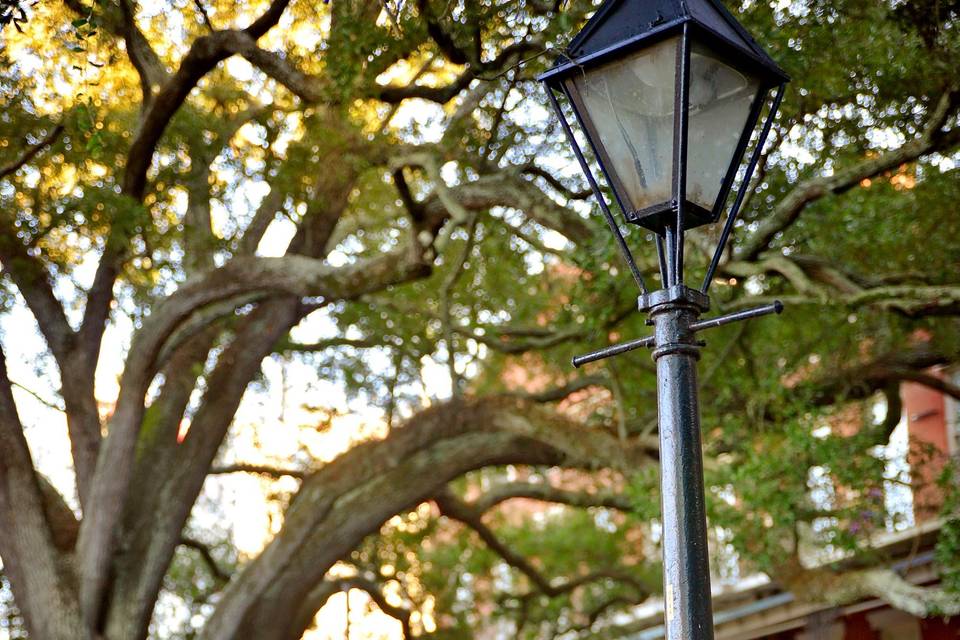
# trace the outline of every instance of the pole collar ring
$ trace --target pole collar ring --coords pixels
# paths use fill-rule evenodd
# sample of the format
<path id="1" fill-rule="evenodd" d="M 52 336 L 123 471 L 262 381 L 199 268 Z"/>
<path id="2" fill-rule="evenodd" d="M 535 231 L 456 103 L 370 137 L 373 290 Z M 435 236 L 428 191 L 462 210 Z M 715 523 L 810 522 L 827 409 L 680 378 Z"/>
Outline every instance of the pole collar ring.
<path id="1" fill-rule="evenodd" d="M 700 350 L 699 345 L 695 344 L 678 342 L 668 342 L 656 347 L 651 354 L 654 361 L 664 356 L 674 354 L 682 354 L 692 356 L 699 361 L 700 356 Z"/>

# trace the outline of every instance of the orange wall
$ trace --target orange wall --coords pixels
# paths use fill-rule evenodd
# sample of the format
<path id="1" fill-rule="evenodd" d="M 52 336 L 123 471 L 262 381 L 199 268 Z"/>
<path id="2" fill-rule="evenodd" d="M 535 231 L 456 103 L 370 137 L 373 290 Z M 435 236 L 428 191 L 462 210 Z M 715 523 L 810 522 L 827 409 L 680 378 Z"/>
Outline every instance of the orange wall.
<path id="1" fill-rule="evenodd" d="M 943 469 L 949 455 L 948 432 L 945 396 L 939 392 L 916 383 L 909 382 L 902 385 L 901 390 L 904 414 L 907 420 L 910 439 L 908 457 L 914 486 L 914 506 L 917 522 L 938 516 L 941 500 L 940 491 L 936 485 L 936 481 Z M 943 375 L 937 371 L 930 371 L 935 375 Z"/>

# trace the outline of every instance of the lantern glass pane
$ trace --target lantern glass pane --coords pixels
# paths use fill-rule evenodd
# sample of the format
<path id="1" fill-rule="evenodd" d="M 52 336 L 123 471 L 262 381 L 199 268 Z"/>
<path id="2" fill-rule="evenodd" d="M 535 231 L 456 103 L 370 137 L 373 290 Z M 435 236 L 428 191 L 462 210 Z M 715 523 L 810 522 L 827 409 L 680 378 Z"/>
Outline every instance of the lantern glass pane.
<path id="1" fill-rule="evenodd" d="M 695 41 L 691 48 L 689 117 L 688 122 L 688 151 L 687 200 L 699 205 L 708 210 L 713 210 L 724 180 L 732 162 L 741 136 L 747 126 L 752 104 L 761 87 L 757 78 L 739 71 L 724 62 L 709 49 Z"/>
<path id="2" fill-rule="evenodd" d="M 636 211 L 670 201 L 672 196 L 673 145 L 676 84 L 677 51 L 680 39 L 676 37 L 661 42 L 624 58 L 572 76 L 567 82 L 567 87 L 587 130 L 624 205 Z"/>

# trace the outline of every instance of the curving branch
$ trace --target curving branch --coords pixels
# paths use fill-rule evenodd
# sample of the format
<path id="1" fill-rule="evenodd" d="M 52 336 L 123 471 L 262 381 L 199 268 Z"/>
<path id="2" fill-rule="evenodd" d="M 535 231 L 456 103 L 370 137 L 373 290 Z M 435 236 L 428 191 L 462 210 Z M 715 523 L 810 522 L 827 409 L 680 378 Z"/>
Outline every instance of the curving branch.
<path id="1" fill-rule="evenodd" d="M 586 189 L 579 191 L 575 191 L 565 185 L 551 172 L 533 165 L 522 169 L 522 174 L 538 177 L 544 180 L 553 188 L 569 200 L 581 200 L 590 198 L 592 195 L 592 190 Z"/>
<path id="2" fill-rule="evenodd" d="M 279 479 L 285 477 L 291 477 L 299 479 L 305 478 L 309 473 L 303 470 L 284 468 L 279 468 L 267 465 L 248 463 L 234 463 L 232 464 L 224 465 L 211 468 L 208 473 L 210 475 L 223 475 L 237 473 L 244 473 L 268 476 L 275 479 Z"/>
<path id="3" fill-rule="evenodd" d="M 165 79 L 155 93 L 152 87 L 154 73 L 147 71 L 154 66 L 155 55 L 134 25 L 132 5 L 122 3 L 122 23 L 114 23 L 113 32 L 128 38 L 134 63 L 144 80 L 144 109 L 139 129 L 128 150 L 121 186 L 122 193 L 138 203 L 143 199 L 146 187 L 146 175 L 161 137 L 170 121 L 199 81 L 221 61 L 232 54 L 225 43 L 237 36 L 256 39 L 265 34 L 280 18 L 290 0 L 273 0 L 265 12 L 243 31 L 223 31 L 200 37 L 190 47 L 176 72 Z M 78 375 L 92 391 L 91 373 L 98 358 L 100 345 L 113 299 L 113 288 L 118 276 L 125 249 L 111 236 L 103 250 L 87 299 L 79 335 L 81 349 L 76 364 L 84 365 L 87 375 Z M 112 525 L 116 523 L 122 503 L 114 503 L 108 498 L 108 504 L 96 505 L 93 510 L 95 517 L 84 519 L 84 530 L 96 530 L 95 542 L 81 531 L 80 548 L 87 562 L 81 590 L 84 615 L 92 629 L 100 616 L 100 599 L 105 583 L 107 557 L 101 554 L 112 546 Z M 92 477 L 81 478 L 81 495 L 98 491 L 98 473 L 95 469 Z M 90 415 L 90 393 L 84 393 L 83 415 Z M 111 463 L 103 460 L 95 449 L 98 468 Z M 103 518 L 103 513 L 115 513 L 112 517 Z"/>
<path id="4" fill-rule="evenodd" d="M 960 286 L 954 285 L 932 286 L 912 286 L 905 285 L 874 287 L 851 294 L 847 294 L 819 289 L 806 294 L 769 296 L 743 296 L 724 305 L 726 309 L 733 310 L 768 304 L 778 300 L 788 307 L 797 306 L 830 306 L 854 308 L 863 307 L 872 307 L 901 314 L 906 317 L 915 319 L 927 317 L 960 315 Z"/>
<path id="5" fill-rule="evenodd" d="M 950 592 L 940 587 L 925 587 L 913 584 L 896 572 L 885 568 L 876 568 L 838 572 L 828 569 L 805 569 L 790 567 L 777 576 L 802 600 L 841 606 L 869 598 L 878 598 L 895 608 L 920 618 L 960 616 L 960 594 Z"/>
<path id="6" fill-rule="evenodd" d="M 143 198 L 146 187 L 146 175 L 161 137 L 170 121 L 199 81 L 220 62 L 229 56 L 230 52 L 224 44 L 235 32 L 218 32 L 199 37 L 191 46 L 177 70 L 159 89 L 144 112 L 138 133 L 130 145 L 122 185 L 123 193 L 138 201 Z"/>
<path id="7" fill-rule="evenodd" d="M 138 133 L 130 145 L 122 186 L 123 192 L 137 200 L 142 199 L 146 184 L 146 173 L 152 159 L 157 144 L 170 121 L 199 81 L 220 62 L 236 52 L 238 43 L 254 42 L 278 22 L 290 0 L 273 0 L 265 12 L 245 29 L 219 31 L 197 38 L 190 47 L 176 72 L 160 87 L 143 116 Z"/>
<path id="8" fill-rule="evenodd" d="M 810 403 L 815 406 L 831 406 L 843 401 L 863 400 L 878 392 L 883 392 L 887 395 L 891 410 L 883 424 L 886 437 L 899 421 L 900 414 L 897 408 L 900 404 L 898 388 L 900 382 L 913 381 L 954 396 L 959 390 L 956 385 L 928 373 L 929 368 L 954 362 L 960 357 L 956 351 L 940 349 L 932 344 L 922 344 L 900 350 L 879 355 L 866 362 L 837 369 L 800 385 L 797 390 L 808 395 Z"/>
<path id="9" fill-rule="evenodd" d="M 468 504 L 477 513 L 482 514 L 504 502 L 520 498 L 565 505 L 580 508 L 600 507 L 624 511 L 632 511 L 633 507 L 630 500 L 624 495 L 606 492 L 591 493 L 561 489 L 546 483 L 512 482 L 493 487 Z"/>
<path id="10" fill-rule="evenodd" d="M 129 57 L 140 78 L 143 101 L 142 108 L 147 109 L 152 101 L 155 88 L 162 85 L 169 77 L 166 69 L 159 57 L 142 32 L 136 25 L 134 13 L 135 9 L 132 0 L 121 0 L 119 3 L 121 11 L 121 20 L 107 20 L 108 26 L 124 39 Z"/>
<path id="11" fill-rule="evenodd" d="M 3 237 L 0 241 L 0 260 L 4 272 L 14 281 L 35 317 L 47 343 L 55 357 L 65 357 L 72 347 L 73 333 L 62 306 L 54 293 L 49 274 L 39 260 L 28 253 L 15 228 L 4 220 L 0 227 Z M 64 129 L 64 125 L 57 125 L 49 133 L 36 143 L 28 146 L 17 159 L 0 169 L 0 180 L 11 176 L 30 162 L 60 136 Z"/>
<path id="12" fill-rule="evenodd" d="M 11 175 L 30 162 L 47 147 L 54 143 L 60 136 L 64 129 L 64 125 L 58 123 L 49 133 L 33 145 L 29 145 L 18 158 L 5 166 L 0 167 L 0 180 L 4 179 Z"/>
<path id="13" fill-rule="evenodd" d="M 165 381 L 161 397 L 152 404 L 138 435 L 138 452 L 132 492 L 144 498 L 126 505 L 123 534 L 126 544 L 113 563 L 117 578 L 112 580 L 107 635 L 121 635 L 132 626 L 146 633 L 152 606 L 179 536 L 230 426 L 247 384 L 259 370 L 262 359 L 270 354 L 293 326 L 309 313 L 332 300 L 306 303 L 283 287 L 210 303 L 190 315 L 164 344 L 165 352 L 181 332 L 191 336 L 175 351 L 164 369 Z M 330 237 L 346 207 L 356 173 L 319 173 L 315 187 L 318 197 L 310 201 L 287 251 L 297 258 L 323 268 L 322 258 L 330 244 Z M 184 329 L 199 316 L 217 317 L 222 309 L 254 295 L 259 300 L 255 309 L 227 325 L 233 338 L 218 355 L 216 367 L 205 376 L 205 389 L 200 406 L 192 416 L 191 429 L 182 440 L 177 438 L 182 415 L 196 382 L 196 369 L 204 360 L 220 328 L 212 325 L 194 335 Z M 375 285 L 362 273 L 356 272 L 347 279 L 357 286 Z M 343 144 L 353 153 L 357 148 L 347 140 Z M 158 522 L 153 514 L 163 512 L 166 517 Z M 244 257 L 253 265 L 259 258 Z M 384 261 L 385 269 L 398 267 Z M 191 283 L 205 278 L 200 274 Z"/>
<path id="14" fill-rule="evenodd" d="M 610 379 L 606 376 L 598 375 L 589 375 L 576 378 L 560 386 L 548 389 L 538 392 L 511 392 L 509 395 L 540 403 L 546 403 L 562 401 L 578 391 L 593 387 L 608 387 L 611 383 Z"/>
<path id="15" fill-rule="evenodd" d="M 266 50 L 258 46 L 253 38 L 241 37 L 239 34 L 225 42 L 230 51 L 241 56 L 269 77 L 287 89 L 307 104 L 316 104 L 322 102 L 327 95 L 330 87 L 326 77 L 322 76 L 311 76 L 299 70 L 285 57 L 278 53 Z"/>
<path id="16" fill-rule="evenodd" d="M 594 234 L 590 223 L 569 208 L 559 205 L 531 182 L 524 179 L 512 171 L 502 171 L 497 173 L 484 175 L 474 181 L 450 188 L 451 196 L 456 198 L 464 208 L 475 210 L 483 210 L 499 206 L 517 210 L 544 227 L 557 231 L 576 243 L 588 241 Z M 427 212 L 431 213 L 444 206 L 439 197 L 431 196 L 424 204 Z"/>
<path id="17" fill-rule="evenodd" d="M 757 229 L 742 241 L 736 252 L 738 259 L 753 259 L 768 247 L 775 237 L 793 224 L 809 204 L 831 193 L 837 194 L 854 187 L 862 181 L 934 152 L 950 150 L 960 144 L 960 126 L 946 132 L 942 130 L 960 104 L 960 86 L 952 86 L 944 93 L 933 107 L 928 122 L 920 136 L 906 143 L 899 148 L 836 170 L 832 175 L 812 178 L 800 183 L 782 198 L 771 214 L 760 221 Z"/>
<path id="18" fill-rule="evenodd" d="M 401 625 L 404 640 L 413 638 L 410 620 L 412 613 L 409 609 L 390 604 L 385 595 L 381 583 L 368 577 L 357 575 L 346 577 L 330 577 L 323 580 L 307 595 L 298 610 L 288 632 L 277 636 L 277 640 L 299 640 L 313 623 L 316 614 L 334 594 L 357 589 L 365 592 L 383 613 L 397 620 Z"/>
<path id="19" fill-rule="evenodd" d="M 343 578 L 332 581 L 337 590 L 348 592 L 353 589 L 364 591 L 382 612 L 400 622 L 403 638 L 413 638 L 410 622 L 411 610 L 390 604 L 383 592 L 380 584 L 373 580 L 358 576 L 353 577 Z"/>
<path id="20" fill-rule="evenodd" d="M 427 24 L 427 32 L 445 58 L 450 62 L 457 65 L 464 65 L 477 61 L 471 52 L 460 47 L 454 40 L 452 36 L 445 31 L 437 16 L 432 12 L 427 0 L 417 0 L 416 4 L 419 15 Z"/>
<path id="21" fill-rule="evenodd" d="M 216 581 L 222 584 L 228 582 L 231 577 L 230 573 L 221 568 L 219 564 L 213 556 L 211 549 L 208 545 L 196 539 L 187 536 L 183 536 L 180 541 L 180 545 L 189 549 L 196 551 L 200 556 L 210 573 Z"/>
<path id="22" fill-rule="evenodd" d="M 245 34 L 256 40 L 263 36 L 274 26 L 278 23 L 287 7 L 290 3 L 290 0 L 271 0 L 269 5 L 262 15 L 255 20 L 244 30 Z"/>
<path id="23" fill-rule="evenodd" d="M 130 60 L 140 79 L 144 108 L 151 102 L 154 89 L 164 83 L 168 77 L 167 70 L 157 54 L 135 22 L 135 3 L 131 0 L 122 0 L 115 5 L 108 4 L 97 7 L 97 17 L 102 28 L 114 36 L 123 40 Z M 82 18 L 89 17 L 91 9 L 81 0 L 64 0 L 64 4 L 75 14 Z"/>
<path id="24" fill-rule="evenodd" d="M 902 368 L 890 367 L 889 374 L 891 380 L 914 382 L 949 396 L 960 401 L 960 385 L 954 384 L 948 380 L 926 372 Z"/>
<path id="25" fill-rule="evenodd" d="M 201 636 L 205 640 L 232 639 L 241 627 L 250 635 L 268 640 L 280 636 L 276 621 L 294 618 L 294 608 L 338 561 L 389 518 L 431 498 L 451 480 L 471 470 L 487 466 L 514 463 L 599 467 L 603 466 L 625 471 L 650 461 L 652 452 L 641 442 L 625 446 L 608 433 L 584 428 L 534 404 L 501 397 L 447 402 L 419 413 L 404 425 L 393 429 L 386 438 L 356 446 L 306 479 L 285 516 L 285 527 L 262 553 L 231 582 Z M 304 570 L 284 571 L 293 562 Z"/>
<path id="26" fill-rule="evenodd" d="M 601 580 L 612 580 L 630 585 L 635 589 L 641 601 L 650 595 L 651 590 L 637 578 L 626 572 L 614 569 L 594 571 L 558 582 L 547 578 L 528 560 L 510 548 L 497 538 L 496 534 L 482 521 L 482 511 L 460 499 L 447 488 L 437 493 L 434 499 L 442 515 L 462 523 L 474 531 L 486 545 L 509 565 L 524 574 L 536 587 L 538 591 L 549 597 L 555 597 L 572 591 L 587 584 Z"/>

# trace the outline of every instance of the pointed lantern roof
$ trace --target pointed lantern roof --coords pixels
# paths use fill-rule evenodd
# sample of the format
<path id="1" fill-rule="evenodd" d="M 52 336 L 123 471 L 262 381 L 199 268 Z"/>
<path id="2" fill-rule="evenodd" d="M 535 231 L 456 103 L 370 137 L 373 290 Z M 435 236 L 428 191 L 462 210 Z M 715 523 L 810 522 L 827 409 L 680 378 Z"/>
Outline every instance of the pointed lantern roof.
<path id="1" fill-rule="evenodd" d="M 600 7 L 568 46 L 565 53 L 559 57 L 553 68 L 541 75 L 539 79 L 549 82 L 558 80 L 576 68 L 599 64 L 611 58 L 622 49 L 639 49 L 642 42 L 669 36 L 680 31 L 684 23 L 692 23 L 706 38 L 706 42 L 730 49 L 743 56 L 767 78 L 771 85 L 787 80 L 788 76 L 727 10 L 719 0 L 609 0 Z"/>

